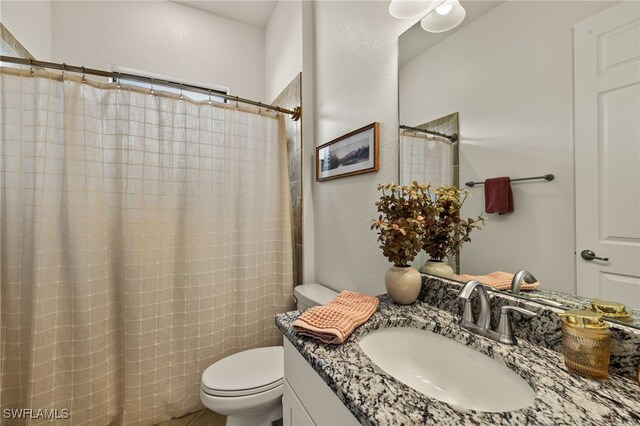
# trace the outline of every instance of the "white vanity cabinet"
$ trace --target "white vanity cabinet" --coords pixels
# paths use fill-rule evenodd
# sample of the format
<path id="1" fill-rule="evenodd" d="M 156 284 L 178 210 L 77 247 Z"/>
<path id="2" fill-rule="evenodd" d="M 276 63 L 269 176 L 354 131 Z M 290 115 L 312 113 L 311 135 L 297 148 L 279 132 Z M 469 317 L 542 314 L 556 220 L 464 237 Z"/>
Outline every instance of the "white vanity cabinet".
<path id="1" fill-rule="evenodd" d="M 283 393 L 283 426 L 343 426 L 360 425 L 358 421 L 289 341 L 285 337 L 284 342 L 284 375 L 285 379 Z"/>

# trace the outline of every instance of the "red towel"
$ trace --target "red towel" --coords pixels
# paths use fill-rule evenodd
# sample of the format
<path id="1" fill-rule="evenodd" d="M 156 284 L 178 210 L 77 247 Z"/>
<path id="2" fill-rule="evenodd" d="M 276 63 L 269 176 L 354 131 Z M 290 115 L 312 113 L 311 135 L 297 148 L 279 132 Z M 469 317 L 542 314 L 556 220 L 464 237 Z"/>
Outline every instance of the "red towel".
<path id="1" fill-rule="evenodd" d="M 485 211 L 488 213 L 497 213 L 502 214 L 511 212 L 514 210 L 513 203 L 513 197 L 509 177 L 497 177 L 495 178 L 486 179 L 484 183 L 485 197 Z"/>

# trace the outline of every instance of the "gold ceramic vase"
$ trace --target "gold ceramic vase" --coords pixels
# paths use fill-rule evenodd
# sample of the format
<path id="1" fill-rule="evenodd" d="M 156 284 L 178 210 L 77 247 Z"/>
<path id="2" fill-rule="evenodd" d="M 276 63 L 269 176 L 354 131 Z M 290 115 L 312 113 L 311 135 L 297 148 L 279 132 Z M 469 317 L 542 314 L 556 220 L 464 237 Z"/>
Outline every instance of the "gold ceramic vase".
<path id="1" fill-rule="evenodd" d="M 453 270 L 448 264 L 443 261 L 432 260 L 430 259 L 421 269 L 420 267 L 420 272 L 426 274 L 440 277 L 445 278 L 452 278 L 454 274 Z"/>
<path id="2" fill-rule="evenodd" d="M 422 278 L 419 272 L 415 269 L 409 266 L 400 267 L 393 265 L 385 272 L 385 284 L 389 297 L 396 303 L 404 305 L 412 304 L 417 298 L 420 292 L 422 283 Z"/>

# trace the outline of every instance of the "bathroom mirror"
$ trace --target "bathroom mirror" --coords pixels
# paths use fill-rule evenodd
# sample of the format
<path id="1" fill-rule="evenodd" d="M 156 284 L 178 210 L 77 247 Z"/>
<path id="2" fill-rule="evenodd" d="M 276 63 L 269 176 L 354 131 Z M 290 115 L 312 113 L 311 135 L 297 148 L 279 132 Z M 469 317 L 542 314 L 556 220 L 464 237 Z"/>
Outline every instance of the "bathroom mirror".
<path id="1" fill-rule="evenodd" d="M 615 300 L 626 304 L 633 321 L 621 323 L 640 328 L 640 309 L 640 297 L 627 297 L 624 290 L 611 290 L 594 294 L 577 285 L 576 265 L 582 261 L 576 243 L 575 196 L 576 191 L 574 147 L 578 143 L 574 126 L 574 25 L 617 5 L 616 1 L 571 1 L 549 2 L 523 1 L 460 1 L 466 11 L 466 19 L 459 27 L 445 33 L 435 34 L 425 32 L 418 23 L 401 35 L 399 41 L 399 124 L 420 127 L 456 111 L 459 128 L 459 186 L 472 193 L 463 210 L 464 216 L 472 216 L 484 211 L 484 185 L 464 186 L 466 181 L 481 182 L 488 178 L 502 176 L 517 178 L 554 174 L 555 181 L 512 182 L 514 212 L 504 215 L 488 214 L 485 228 L 471 234 L 472 241 L 464 246 L 459 257 L 460 273 L 482 275 L 495 271 L 515 272 L 522 269 L 529 269 L 541 284 L 539 290 L 519 295 L 545 305 L 573 309 L 589 306 L 591 298 Z M 636 286 L 635 277 L 626 281 L 629 288 Z M 404 167 L 399 154 L 399 169 L 401 174 Z M 631 294 L 640 294 L 640 290 L 630 289 Z M 627 284 L 619 279 L 620 288 Z"/>

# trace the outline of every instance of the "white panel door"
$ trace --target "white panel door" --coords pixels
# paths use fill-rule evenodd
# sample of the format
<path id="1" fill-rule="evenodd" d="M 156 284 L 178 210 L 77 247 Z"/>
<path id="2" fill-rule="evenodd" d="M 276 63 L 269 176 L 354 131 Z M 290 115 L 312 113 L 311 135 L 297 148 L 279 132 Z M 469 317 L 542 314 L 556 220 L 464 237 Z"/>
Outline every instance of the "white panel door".
<path id="1" fill-rule="evenodd" d="M 619 301 L 630 307 L 640 308 L 640 2 L 626 1 L 577 24 L 574 37 L 575 111 L 576 223 L 576 254 L 577 290 L 579 295 Z M 589 253 L 581 254 L 589 249 L 594 255 L 608 260 L 590 259 Z"/>

